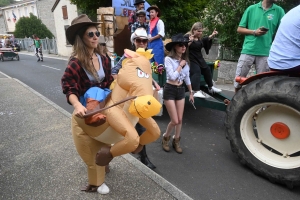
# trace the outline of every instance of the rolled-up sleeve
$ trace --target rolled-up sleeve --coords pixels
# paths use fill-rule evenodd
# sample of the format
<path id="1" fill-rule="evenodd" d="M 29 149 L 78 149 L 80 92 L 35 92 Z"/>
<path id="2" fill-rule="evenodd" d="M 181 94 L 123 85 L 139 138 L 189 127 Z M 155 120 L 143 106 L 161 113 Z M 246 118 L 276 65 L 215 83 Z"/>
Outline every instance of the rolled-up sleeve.
<path id="1" fill-rule="evenodd" d="M 157 24 L 158 34 L 162 37 L 166 36 L 165 35 L 165 29 L 164 22 L 162 20 L 158 20 Z"/>
<path id="2" fill-rule="evenodd" d="M 118 74 L 119 71 L 122 67 L 122 62 L 125 58 L 125 56 L 123 55 L 115 66 L 113 69 L 112 67 L 111 74 L 114 75 Z"/>

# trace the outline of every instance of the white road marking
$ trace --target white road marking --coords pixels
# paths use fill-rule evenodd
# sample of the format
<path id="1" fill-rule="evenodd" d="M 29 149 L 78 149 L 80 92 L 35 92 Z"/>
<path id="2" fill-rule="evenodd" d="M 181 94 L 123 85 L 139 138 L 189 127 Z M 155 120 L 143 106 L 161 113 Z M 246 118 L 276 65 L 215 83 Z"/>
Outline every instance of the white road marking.
<path id="1" fill-rule="evenodd" d="M 62 70 L 60 69 L 54 68 L 49 66 L 43 65 L 41 66 L 49 68 L 56 70 Z"/>

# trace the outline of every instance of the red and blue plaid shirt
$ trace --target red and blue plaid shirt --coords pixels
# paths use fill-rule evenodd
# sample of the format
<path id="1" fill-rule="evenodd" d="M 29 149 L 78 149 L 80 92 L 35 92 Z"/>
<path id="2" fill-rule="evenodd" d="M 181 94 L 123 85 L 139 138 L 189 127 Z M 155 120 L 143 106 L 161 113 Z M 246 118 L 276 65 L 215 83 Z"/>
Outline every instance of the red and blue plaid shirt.
<path id="1" fill-rule="evenodd" d="M 78 59 L 73 57 L 69 62 L 67 67 L 61 79 L 61 83 L 63 92 L 66 95 L 68 103 L 71 104 L 69 101 L 69 96 L 72 94 L 76 95 L 80 101 L 80 96 L 83 96 L 85 93 L 89 88 L 97 86 L 101 88 L 109 88 L 109 87 L 113 81 L 114 80 L 111 74 L 111 65 L 109 59 L 105 56 L 101 55 L 101 59 L 103 68 L 104 70 L 105 76 L 104 80 L 100 83 L 94 81 L 90 81 L 84 69 L 82 68 L 81 63 Z"/>

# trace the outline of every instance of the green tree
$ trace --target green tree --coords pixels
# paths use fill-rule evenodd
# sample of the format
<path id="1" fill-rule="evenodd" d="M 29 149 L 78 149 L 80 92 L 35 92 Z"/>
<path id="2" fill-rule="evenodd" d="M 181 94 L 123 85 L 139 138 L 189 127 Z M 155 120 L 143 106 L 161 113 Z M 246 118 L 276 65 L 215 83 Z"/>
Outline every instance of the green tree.
<path id="1" fill-rule="evenodd" d="M 150 1 L 146 1 L 151 5 L 157 5 L 160 9 L 162 13 L 161 18 L 164 22 L 165 26 L 165 31 L 168 37 L 169 37 L 177 33 L 185 33 L 189 31 L 192 25 L 196 22 L 200 20 L 200 16 L 204 9 L 208 1 L 209 0 L 184 0 L 186 1 L 178 0 L 148 0 Z"/>
<path id="2" fill-rule="evenodd" d="M 31 13 L 30 12 L 30 17 L 21 17 L 17 22 L 15 27 L 16 27 L 14 34 L 16 38 L 24 38 L 25 36 L 30 37 L 34 34 L 35 34 L 40 38 L 47 38 L 45 37 L 52 38 L 53 36 L 53 35 L 49 29 L 47 28 L 45 24 L 43 24 L 41 20 Z"/>
<path id="3" fill-rule="evenodd" d="M 8 5 L 14 3 L 14 0 L 0 0 L 0 7 L 3 7 Z"/>
<path id="4" fill-rule="evenodd" d="M 258 0 L 246 0 L 242 1 L 222 0 L 212 0 L 208 3 L 207 9 L 202 13 L 201 20 L 208 31 L 212 31 L 215 27 L 219 32 L 218 38 L 220 42 L 223 47 L 228 47 L 233 50 L 234 54 L 239 54 L 241 49 L 244 38 L 244 36 L 237 33 L 237 28 L 243 14 L 247 7 L 253 4 L 258 3 Z M 299 0 L 290 0 L 288 1 L 278 1 L 277 4 L 281 6 L 286 12 L 300 3 Z"/>
<path id="5" fill-rule="evenodd" d="M 178 0 L 148 0 L 147 2 L 151 5 L 157 5 L 160 9 L 162 13 L 161 19 L 165 22 L 165 30 L 167 35 L 172 35 L 180 32 L 185 33 L 191 28 L 192 24 L 199 20 L 200 14 L 203 10 L 206 4 L 210 0 L 184 0 L 186 1 Z M 71 3 L 75 4 L 81 11 L 81 12 L 86 14 L 92 19 L 96 19 L 97 8 L 102 7 L 107 7 L 112 6 L 112 0 L 104 0 L 100 1 L 90 0 L 71 0 Z"/>
<path id="6" fill-rule="evenodd" d="M 111 7 L 112 5 L 112 0 L 70 0 L 71 3 L 76 5 L 80 11 L 81 13 L 85 13 L 86 14 L 92 19 L 96 19 L 97 13 L 97 9 L 100 7 Z"/>

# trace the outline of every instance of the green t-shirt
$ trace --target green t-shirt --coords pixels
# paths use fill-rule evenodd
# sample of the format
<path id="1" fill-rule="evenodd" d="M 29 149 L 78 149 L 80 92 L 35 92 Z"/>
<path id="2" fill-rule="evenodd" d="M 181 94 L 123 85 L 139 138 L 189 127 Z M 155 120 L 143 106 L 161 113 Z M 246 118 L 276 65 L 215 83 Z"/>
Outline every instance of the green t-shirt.
<path id="1" fill-rule="evenodd" d="M 245 35 L 245 37 L 241 54 L 246 54 L 260 56 L 268 56 L 272 42 L 272 41 L 279 26 L 281 18 L 283 17 L 285 13 L 283 9 L 279 5 L 273 4 L 269 9 L 265 11 L 262 6 L 262 2 L 249 6 L 244 13 L 241 20 L 239 24 L 240 27 L 243 27 L 251 30 L 255 30 L 262 26 L 268 28 L 269 30 L 265 35 L 259 36 L 249 35 Z"/>
<path id="2" fill-rule="evenodd" d="M 40 40 L 34 40 L 34 43 L 36 48 L 40 48 L 41 44 Z"/>

